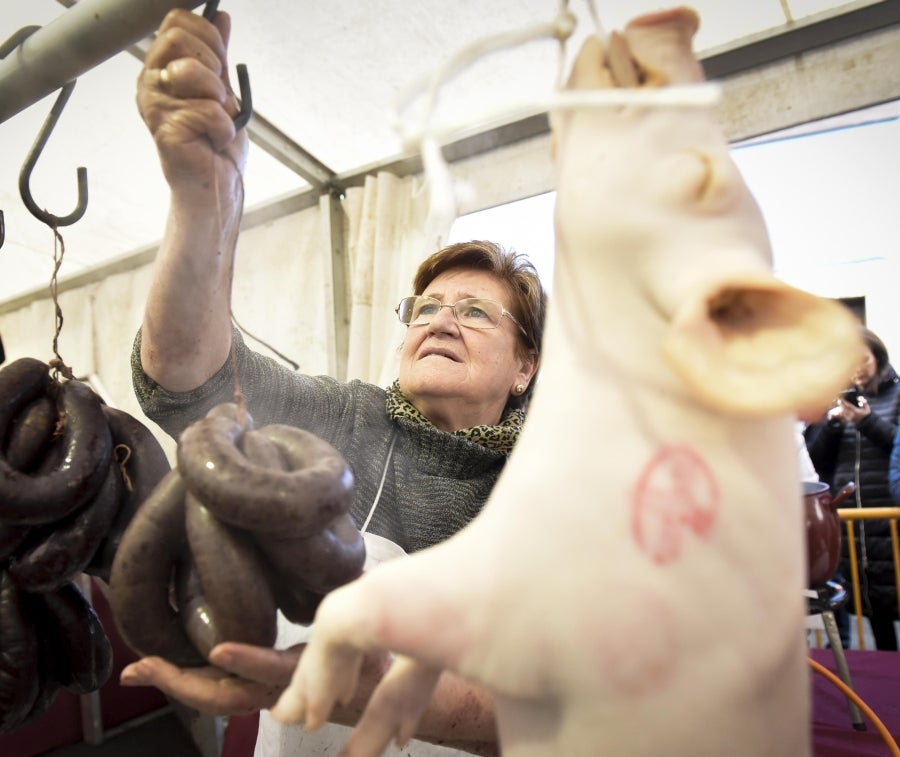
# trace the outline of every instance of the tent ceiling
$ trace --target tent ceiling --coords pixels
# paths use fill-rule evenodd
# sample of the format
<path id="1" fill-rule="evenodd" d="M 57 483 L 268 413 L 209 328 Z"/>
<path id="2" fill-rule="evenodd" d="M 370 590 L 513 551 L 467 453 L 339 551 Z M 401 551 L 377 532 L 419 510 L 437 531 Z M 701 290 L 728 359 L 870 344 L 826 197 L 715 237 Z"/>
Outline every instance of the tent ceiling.
<path id="1" fill-rule="evenodd" d="M 558 4 L 552 0 L 479 0 L 400 2 L 396 0 L 351 0 L 341 3 L 298 3 L 294 0 L 224 0 L 219 6 L 232 16 L 231 68 L 240 61 L 248 65 L 257 118 L 246 178 L 247 208 L 310 189 L 323 175 L 340 181 L 404 156 L 404 146 L 396 128 L 395 102 L 407 86 L 433 70 L 466 43 L 488 35 L 550 20 Z M 34 171 L 31 184 L 36 203 L 59 216 L 67 215 L 76 205 L 76 166 L 88 168 L 89 203 L 85 217 L 61 231 L 66 243 L 61 278 L 69 278 L 158 243 L 164 223 L 167 195 L 151 141 L 133 103 L 140 62 L 133 52 L 123 51 L 80 76 L 71 98 Z M 5 213 L 6 239 L 0 253 L 0 304 L 48 285 L 53 268 L 53 234 L 26 210 L 18 194 L 18 172 L 54 100 L 54 93 L 0 123 L 4 159 L 0 164 L 0 209 Z M 557 47 L 547 40 L 488 57 L 455 79 L 441 94 L 435 116 L 437 123 L 478 122 L 482 115 L 550 91 L 556 69 Z M 747 41 L 768 39 L 815 20 L 895 1 L 842 3 L 838 0 L 765 0 L 736 4 L 712 0 L 694 1 L 703 21 L 695 43 L 702 56 L 711 58 Z M 74 0 L 1 0 L 0 43 L 27 25 L 46 26 L 65 13 Z M 595 0 L 605 28 L 618 28 L 639 10 L 654 10 L 659 4 L 629 0 Z M 570 5 L 579 18 L 578 39 L 590 30 L 588 6 L 576 0 Z M 307 155 L 319 164 L 316 177 L 302 170 Z"/>

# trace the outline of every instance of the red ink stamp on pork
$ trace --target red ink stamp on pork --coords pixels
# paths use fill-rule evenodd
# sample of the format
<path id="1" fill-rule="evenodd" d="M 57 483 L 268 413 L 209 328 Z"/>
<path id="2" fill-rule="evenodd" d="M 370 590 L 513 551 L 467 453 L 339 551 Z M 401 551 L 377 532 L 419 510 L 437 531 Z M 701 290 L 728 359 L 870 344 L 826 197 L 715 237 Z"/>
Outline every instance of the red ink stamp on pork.
<path id="1" fill-rule="evenodd" d="M 658 565 L 666 565 L 681 557 L 688 532 L 701 539 L 707 535 L 715 522 L 720 504 L 719 489 L 715 477 L 703 458 L 690 448 L 682 446 L 663 446 L 645 468 L 638 479 L 633 501 L 632 518 L 632 532 L 638 547 Z"/>

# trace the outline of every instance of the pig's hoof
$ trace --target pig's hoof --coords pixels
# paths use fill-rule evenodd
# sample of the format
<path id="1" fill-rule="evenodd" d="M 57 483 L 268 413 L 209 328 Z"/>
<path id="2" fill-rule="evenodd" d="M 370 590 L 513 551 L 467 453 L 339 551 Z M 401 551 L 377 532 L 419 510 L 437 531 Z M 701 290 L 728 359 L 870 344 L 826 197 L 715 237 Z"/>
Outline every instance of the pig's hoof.
<path id="1" fill-rule="evenodd" d="M 440 669 L 430 667 L 404 656 L 398 656 L 375 689 L 360 720 L 345 746 L 353 753 L 381 753 L 393 740 L 400 749 L 415 735 L 421 716 L 428 704 L 441 673 Z"/>
<path id="2" fill-rule="evenodd" d="M 273 717 L 284 723 L 303 723 L 306 730 L 312 731 L 327 722 L 336 703 L 348 704 L 356 691 L 363 656 L 359 651 L 348 645 L 332 644 L 321 635 L 309 644 L 303 654 L 290 684 L 272 710 Z"/>

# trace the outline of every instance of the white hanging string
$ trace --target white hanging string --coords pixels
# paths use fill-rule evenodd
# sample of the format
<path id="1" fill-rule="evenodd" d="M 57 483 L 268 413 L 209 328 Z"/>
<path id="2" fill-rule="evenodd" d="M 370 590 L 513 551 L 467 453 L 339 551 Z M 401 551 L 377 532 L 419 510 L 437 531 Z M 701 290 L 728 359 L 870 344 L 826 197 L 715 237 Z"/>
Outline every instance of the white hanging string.
<path id="1" fill-rule="evenodd" d="M 404 132 L 405 121 L 399 116 L 419 94 L 424 91 L 425 99 L 421 121 L 418 127 L 409 131 L 416 144 L 425 135 L 429 133 L 431 119 L 436 107 L 440 88 L 476 61 L 493 52 L 514 47 L 539 39 L 554 38 L 563 41 L 571 35 L 576 25 L 576 19 L 567 8 L 567 1 L 561 0 L 557 15 L 551 22 L 535 25 L 518 30 L 496 34 L 476 41 L 464 47 L 430 75 L 419 79 L 403 91 L 397 101 L 398 122 L 397 126 L 402 136 Z"/>
<path id="2" fill-rule="evenodd" d="M 397 102 L 397 128 L 405 145 L 417 147 L 422 156 L 426 185 L 429 191 L 429 211 L 426 225 L 428 229 L 448 228 L 459 214 L 459 208 L 469 197 L 470 190 L 462 184 L 455 184 L 442 153 L 438 131 L 432 127 L 432 119 L 441 86 L 479 59 L 493 52 L 517 46 L 533 40 L 550 38 L 559 40 L 561 45 L 574 31 L 577 20 L 568 9 L 568 0 L 560 0 L 557 14 L 552 21 L 484 38 L 464 47 L 430 75 L 415 82 L 402 93 Z M 402 115 L 411 102 L 424 92 L 425 98 L 421 118 L 413 125 L 411 118 L 404 119 Z"/>
<path id="3" fill-rule="evenodd" d="M 703 108 L 715 105 L 721 98 L 721 86 L 708 82 L 677 86 L 575 91 L 562 89 L 565 60 L 565 43 L 574 32 L 577 20 L 568 7 L 568 0 L 560 0 L 556 16 L 549 22 L 484 38 L 464 47 L 430 75 L 415 82 L 402 93 L 397 102 L 397 128 L 406 146 L 415 146 L 421 152 L 426 185 L 429 191 L 428 229 L 448 228 L 459 214 L 459 207 L 470 199 L 471 188 L 455 182 L 442 152 L 441 144 L 449 142 L 475 130 L 481 131 L 495 124 L 504 124 L 534 113 L 581 108 L 634 106 Z M 435 127 L 432 120 L 441 86 L 479 59 L 496 51 L 547 38 L 559 40 L 560 48 L 556 90 L 542 97 L 519 102 L 504 108 L 486 112 L 462 122 Z M 597 36 L 606 44 L 609 38 L 602 26 L 593 0 L 587 0 L 589 13 Z M 423 93 L 425 98 L 421 117 L 416 121 L 402 115 L 410 103 Z"/>
<path id="4" fill-rule="evenodd" d="M 396 429 L 391 433 L 391 438 L 379 486 L 367 517 L 360 531 L 365 533 L 377 507 L 380 500 L 388 469 L 396 439 Z"/>

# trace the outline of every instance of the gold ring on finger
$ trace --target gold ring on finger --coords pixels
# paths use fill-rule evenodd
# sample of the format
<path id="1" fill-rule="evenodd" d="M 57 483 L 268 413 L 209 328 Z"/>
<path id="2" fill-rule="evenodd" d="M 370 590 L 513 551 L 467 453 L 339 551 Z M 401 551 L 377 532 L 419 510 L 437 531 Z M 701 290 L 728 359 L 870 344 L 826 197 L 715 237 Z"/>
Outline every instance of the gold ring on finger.
<path id="1" fill-rule="evenodd" d="M 171 95 L 172 93 L 172 82 L 167 68 L 161 68 L 159 74 L 159 89 L 166 94 Z"/>

